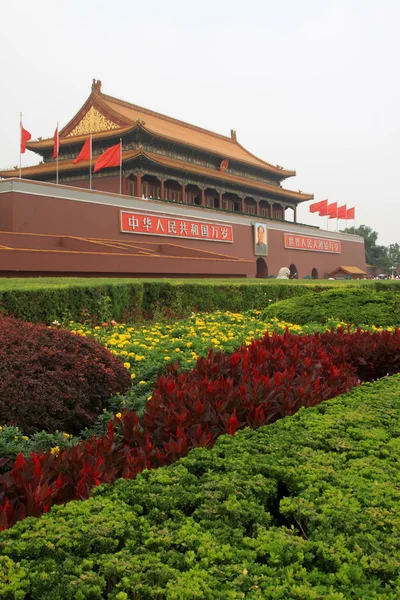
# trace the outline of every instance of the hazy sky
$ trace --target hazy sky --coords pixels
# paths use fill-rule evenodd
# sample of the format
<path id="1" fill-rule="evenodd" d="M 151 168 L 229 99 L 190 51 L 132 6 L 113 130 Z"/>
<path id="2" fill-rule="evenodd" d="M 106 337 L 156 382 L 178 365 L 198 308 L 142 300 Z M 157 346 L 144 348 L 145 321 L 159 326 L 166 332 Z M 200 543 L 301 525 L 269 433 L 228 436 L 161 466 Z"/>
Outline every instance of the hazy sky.
<path id="1" fill-rule="evenodd" d="M 315 199 L 356 206 L 356 225 L 366 224 L 378 231 L 380 244 L 400 242 L 400 188 L 393 183 L 399 170 L 400 88 L 399 0 L 246 0 L 204 0 L 197 2 L 174 0 L 117 0 L 111 1 L 94 0 L 21 0 L 2 3 L 0 46 L 1 65 L 0 168 L 10 168 L 19 162 L 19 114 L 22 110 L 24 126 L 35 136 L 52 137 L 57 120 L 62 128 L 80 108 L 90 93 L 92 78 L 101 79 L 103 92 L 226 135 L 235 128 L 240 143 L 263 160 L 297 170 L 297 176 L 284 182 L 286 188 L 315 193 Z M 326 220 L 308 213 L 309 201 L 298 209 L 298 221 L 326 227 Z M 23 165 L 36 164 L 40 160 L 30 151 L 23 156 Z M 331 230 L 337 221 L 330 221 Z"/>

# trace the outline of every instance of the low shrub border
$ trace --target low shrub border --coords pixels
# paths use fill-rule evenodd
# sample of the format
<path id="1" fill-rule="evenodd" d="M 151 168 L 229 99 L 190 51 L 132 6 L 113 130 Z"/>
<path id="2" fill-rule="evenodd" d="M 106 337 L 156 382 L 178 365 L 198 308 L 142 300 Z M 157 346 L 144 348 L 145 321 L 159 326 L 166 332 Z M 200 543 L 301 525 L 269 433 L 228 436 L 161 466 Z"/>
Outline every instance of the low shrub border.
<path id="1" fill-rule="evenodd" d="M 55 320 L 65 322 L 70 319 L 80 322 L 102 322 L 113 318 L 119 321 L 139 316 L 152 318 L 161 315 L 172 316 L 189 314 L 193 311 L 210 311 L 218 309 L 236 311 L 265 308 L 270 300 L 277 301 L 314 292 L 325 292 L 330 289 L 344 286 L 347 289 L 354 289 L 360 286 L 387 291 L 400 292 L 400 282 L 341 282 L 265 281 L 255 280 L 242 283 L 204 280 L 205 281 L 137 280 L 83 279 L 79 281 L 66 278 L 54 279 L 43 278 L 33 281 L 14 284 L 8 280 L 0 286 L 0 312 L 33 322 L 51 323 Z"/>
<path id="2" fill-rule="evenodd" d="M 55 504 L 88 497 L 93 487 L 103 483 L 111 483 L 120 478 L 134 478 L 140 471 L 172 463 L 197 446 L 212 446 L 221 433 L 233 433 L 247 425 L 255 428 L 296 412 L 302 407 L 312 406 L 349 390 L 361 380 L 367 381 L 400 371 L 400 331 L 374 333 L 357 331 L 353 334 L 340 331 L 311 336 L 269 335 L 229 355 L 211 350 L 207 359 L 198 359 L 196 369 L 180 374 L 173 365 L 170 372 L 158 379 L 156 389 L 141 419 L 132 411 L 126 411 L 109 423 L 107 435 L 96 437 L 56 454 L 49 452 L 24 458 L 21 453 L 15 462 L 9 464 L 10 469 L 0 477 L 0 527 L 5 528 L 27 516 L 38 516 Z M 0 468 L 4 468 L 7 461 L 2 460 Z M 115 437 L 115 423 L 119 431 Z"/>
<path id="3" fill-rule="evenodd" d="M 135 481 L 120 480 L 113 486 L 101 486 L 88 501 L 55 507 L 40 519 L 27 519 L 0 535 L 0 595 L 2 599 L 57 600 L 77 599 L 138 600 L 224 600 L 228 599 L 317 600 L 397 599 L 400 591 L 400 522 L 398 512 L 400 498 L 398 454 L 400 450 L 400 376 L 366 384 L 345 395 L 256 431 L 249 430 L 220 438 L 213 449 L 198 448 L 174 465 L 140 474 Z"/>

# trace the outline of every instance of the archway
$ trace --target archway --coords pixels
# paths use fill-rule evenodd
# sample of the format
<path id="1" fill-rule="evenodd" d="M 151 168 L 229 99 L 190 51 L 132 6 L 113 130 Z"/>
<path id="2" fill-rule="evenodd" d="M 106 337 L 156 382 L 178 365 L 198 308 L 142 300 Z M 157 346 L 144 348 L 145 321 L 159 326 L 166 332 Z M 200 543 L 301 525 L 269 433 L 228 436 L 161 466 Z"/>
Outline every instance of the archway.
<path id="1" fill-rule="evenodd" d="M 318 274 L 318 270 L 315 268 L 313 268 L 312 271 L 311 275 L 312 279 L 317 279 L 319 278 Z"/>
<path id="2" fill-rule="evenodd" d="M 298 273 L 296 265 L 292 264 L 291 264 L 289 268 L 290 270 L 290 279 L 298 279 Z"/>
<path id="3" fill-rule="evenodd" d="M 268 268 L 267 264 L 263 258 L 259 257 L 256 261 L 256 278 L 268 278 Z"/>

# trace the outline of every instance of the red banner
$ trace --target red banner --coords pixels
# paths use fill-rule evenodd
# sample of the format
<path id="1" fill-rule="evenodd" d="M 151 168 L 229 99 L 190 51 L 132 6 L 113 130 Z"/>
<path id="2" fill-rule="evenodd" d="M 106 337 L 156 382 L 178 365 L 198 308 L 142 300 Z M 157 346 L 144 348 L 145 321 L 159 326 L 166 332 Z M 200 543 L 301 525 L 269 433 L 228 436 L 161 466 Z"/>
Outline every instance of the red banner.
<path id="1" fill-rule="evenodd" d="M 284 233 L 284 242 L 285 248 L 291 249 L 324 252 L 339 254 L 341 253 L 341 242 L 336 240 L 324 239 L 292 234 Z"/>
<path id="2" fill-rule="evenodd" d="M 121 232 L 163 236 L 224 242 L 233 242 L 233 231 L 231 225 L 222 225 L 213 223 L 170 217 L 159 217 L 155 215 L 150 215 L 121 211 Z"/>

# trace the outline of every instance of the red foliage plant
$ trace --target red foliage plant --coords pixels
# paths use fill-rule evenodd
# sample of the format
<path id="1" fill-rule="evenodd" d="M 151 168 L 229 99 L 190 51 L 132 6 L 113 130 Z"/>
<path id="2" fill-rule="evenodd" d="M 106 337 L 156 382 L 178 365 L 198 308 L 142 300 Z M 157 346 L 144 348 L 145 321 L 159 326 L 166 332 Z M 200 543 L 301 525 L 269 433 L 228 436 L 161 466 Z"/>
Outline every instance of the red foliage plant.
<path id="1" fill-rule="evenodd" d="M 269 335 L 228 355 L 210 350 L 208 357 L 199 359 L 193 371 L 179 373 L 175 364 L 161 377 L 141 419 L 132 411 L 125 411 L 121 417 L 110 421 L 107 434 L 84 441 L 56 456 L 49 452 L 24 458 L 20 455 L 0 479 L 0 528 L 6 528 L 22 518 L 47 512 L 52 505 L 89 497 L 92 488 L 102 483 L 111 483 L 120 477 L 134 478 L 140 471 L 172 463 L 197 446 L 211 447 L 221 433 L 233 434 L 245 426 L 256 428 L 296 412 L 302 407 L 309 407 L 348 391 L 362 380 L 370 380 L 383 375 L 400 372 L 400 330 L 372 334 L 359 331 L 353 334 L 342 331 L 302 337 L 287 333 L 283 336 Z"/>
<path id="2" fill-rule="evenodd" d="M 130 375 L 120 360 L 113 356 L 105 347 L 93 340 L 65 331 L 25 322 L 0 315 L 0 423 L 19 426 L 25 433 L 30 434 L 43 429 L 52 432 L 59 429 L 72 433 L 78 433 L 86 426 L 93 424 L 111 396 L 130 388 Z"/>

